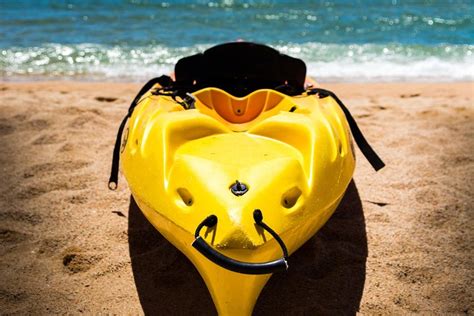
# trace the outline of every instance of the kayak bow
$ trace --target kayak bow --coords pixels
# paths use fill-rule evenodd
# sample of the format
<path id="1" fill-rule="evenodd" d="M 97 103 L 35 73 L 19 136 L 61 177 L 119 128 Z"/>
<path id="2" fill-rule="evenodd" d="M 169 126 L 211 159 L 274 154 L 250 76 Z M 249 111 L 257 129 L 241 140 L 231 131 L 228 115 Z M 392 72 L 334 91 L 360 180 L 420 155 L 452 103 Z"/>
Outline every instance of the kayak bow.
<path id="1" fill-rule="evenodd" d="M 116 188 L 119 161 L 133 196 L 143 213 L 159 232 L 191 260 L 205 281 L 220 315 L 249 315 L 262 289 L 272 274 L 288 269 L 289 256 L 317 232 L 333 213 L 341 200 L 354 172 L 355 162 L 351 133 L 364 154 L 377 170 L 384 164 L 368 144 L 348 110 L 332 92 L 318 88 L 305 89 L 304 84 L 306 69 L 302 61 L 283 55 L 268 47 L 251 43 L 240 42 L 216 46 L 201 54 L 184 58 L 175 66 L 176 82 L 165 76 L 151 80 L 134 99 L 118 133 L 109 187 Z"/>

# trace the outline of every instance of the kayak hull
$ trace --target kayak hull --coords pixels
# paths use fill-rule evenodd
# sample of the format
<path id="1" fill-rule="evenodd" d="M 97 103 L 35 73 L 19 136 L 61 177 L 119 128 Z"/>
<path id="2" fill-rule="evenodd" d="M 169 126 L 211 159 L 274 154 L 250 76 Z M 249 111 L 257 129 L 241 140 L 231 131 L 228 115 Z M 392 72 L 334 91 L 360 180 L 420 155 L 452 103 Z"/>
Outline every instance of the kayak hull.
<path id="1" fill-rule="evenodd" d="M 272 90 L 258 90 L 245 97 L 236 98 L 219 89 L 207 88 L 193 93 L 196 100 L 195 109 L 185 110 L 170 97 L 153 95 L 150 91 L 141 98 L 130 119 L 123 135 L 121 154 L 121 166 L 133 196 L 141 210 L 154 227 L 192 262 L 204 280 L 220 315 L 250 315 L 261 291 L 272 274 L 256 275 L 232 272 L 212 262 L 191 246 L 195 238 L 196 227 L 207 217 L 213 214 L 218 220 L 215 227 L 202 230 L 200 235 L 213 249 L 230 258 L 249 263 L 262 263 L 282 258 L 282 248 L 272 235 L 258 227 L 252 214 L 257 209 L 261 210 L 264 222 L 283 240 L 290 254 L 297 250 L 323 226 L 336 209 L 353 175 L 355 161 L 349 128 L 343 112 L 332 97 L 322 98 L 310 95 L 291 97 Z M 233 194 L 231 188 L 237 180 L 245 184 L 248 191 L 241 195 Z"/>
<path id="2" fill-rule="evenodd" d="M 194 240 L 194 236 L 185 231 L 175 224 L 171 222 L 155 210 L 152 209 L 143 202 L 136 199 L 137 204 L 142 212 L 150 223 L 172 244 L 188 258 L 194 265 L 205 282 L 219 315 L 251 315 L 256 302 L 263 288 L 270 278 L 272 274 L 258 275 L 246 275 L 230 271 L 211 263 L 190 245 Z M 322 213 L 325 214 L 313 220 L 315 222 L 307 222 L 304 226 L 297 230 L 289 232 L 283 237 L 288 247 L 293 253 L 300 247 L 322 227 L 335 211 L 342 197 Z M 274 243 L 269 245 L 266 250 L 257 252 L 258 256 L 253 253 L 249 253 L 244 255 L 240 254 L 241 259 L 265 261 L 264 260 L 277 256 L 281 249 Z M 226 252 L 231 256 L 236 255 L 236 251 Z M 247 250 L 251 252 L 254 250 Z"/>

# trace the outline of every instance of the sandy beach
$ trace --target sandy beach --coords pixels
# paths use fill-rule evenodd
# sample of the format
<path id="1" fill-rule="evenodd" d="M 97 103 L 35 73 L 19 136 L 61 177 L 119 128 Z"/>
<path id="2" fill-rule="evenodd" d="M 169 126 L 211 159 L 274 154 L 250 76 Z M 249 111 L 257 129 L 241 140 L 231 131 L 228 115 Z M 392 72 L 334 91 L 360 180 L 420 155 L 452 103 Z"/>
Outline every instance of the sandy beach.
<path id="1" fill-rule="evenodd" d="M 121 176 L 117 192 L 106 188 L 117 127 L 141 84 L 60 82 L 4 83 L 0 86 L 0 163 L 2 170 L 0 186 L 0 314 L 102 314 L 212 315 L 216 313 L 205 285 L 191 263 L 148 224 L 131 198 L 125 180 Z M 388 166 L 376 174 L 359 151 L 354 179 L 337 211 L 323 229 L 290 258 L 290 272 L 273 276 L 263 291 L 255 307 L 254 315 L 299 314 L 398 314 L 414 313 L 445 314 L 474 314 L 474 154 L 474 82 L 450 83 L 327 84 L 322 86 L 334 91 L 348 106 L 367 138 Z"/>

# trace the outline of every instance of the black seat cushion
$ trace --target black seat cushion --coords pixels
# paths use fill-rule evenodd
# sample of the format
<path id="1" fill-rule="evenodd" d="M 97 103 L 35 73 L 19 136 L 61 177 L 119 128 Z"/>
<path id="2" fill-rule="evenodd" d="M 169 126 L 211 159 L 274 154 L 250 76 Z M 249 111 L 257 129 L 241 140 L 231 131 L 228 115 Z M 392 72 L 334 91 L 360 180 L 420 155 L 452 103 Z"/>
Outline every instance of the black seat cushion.
<path id="1" fill-rule="evenodd" d="M 246 42 L 233 42 L 215 46 L 201 53 L 180 59 L 175 66 L 176 85 L 188 87 L 191 92 L 207 87 L 215 87 L 220 88 L 235 96 L 244 96 L 258 89 L 274 89 L 281 86 L 287 87 L 281 91 L 295 91 L 291 94 L 298 94 L 303 91 L 306 74 L 306 67 L 303 61 L 280 53 L 276 50 L 264 45 Z"/>

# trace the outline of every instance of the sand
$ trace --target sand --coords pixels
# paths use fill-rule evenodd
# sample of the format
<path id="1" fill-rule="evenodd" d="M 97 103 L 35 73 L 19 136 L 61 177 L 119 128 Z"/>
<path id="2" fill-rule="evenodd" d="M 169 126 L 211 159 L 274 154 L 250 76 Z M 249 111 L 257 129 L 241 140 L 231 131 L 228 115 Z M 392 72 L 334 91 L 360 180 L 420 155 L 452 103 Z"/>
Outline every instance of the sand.
<path id="1" fill-rule="evenodd" d="M 0 83 L 0 163 L 2 170 L 0 189 L 0 313 L 5 314 L 142 314 L 215 314 L 215 309 L 202 280 L 192 265 L 148 224 L 130 197 L 126 183 L 122 176 L 116 193 L 107 189 L 112 147 L 118 125 L 140 85 L 112 83 L 39 82 L 35 83 Z M 274 275 L 263 291 L 255 308 L 255 315 L 299 314 L 399 314 L 427 312 L 437 314 L 474 314 L 473 284 L 474 206 L 474 83 L 422 84 L 401 83 L 397 84 L 328 84 L 348 105 L 366 136 L 388 165 L 376 174 L 359 151 L 355 176 L 340 207 L 322 230 L 291 257 L 289 273 Z"/>

